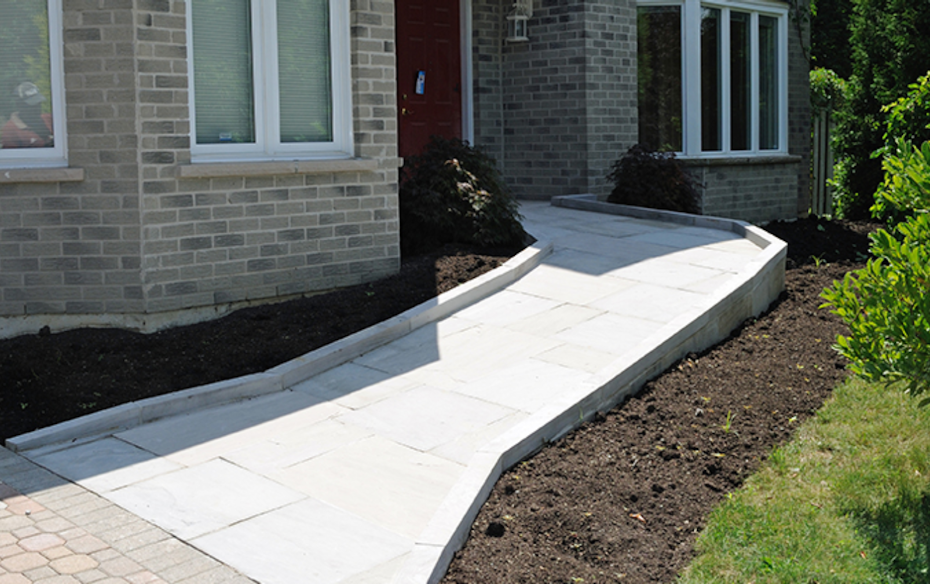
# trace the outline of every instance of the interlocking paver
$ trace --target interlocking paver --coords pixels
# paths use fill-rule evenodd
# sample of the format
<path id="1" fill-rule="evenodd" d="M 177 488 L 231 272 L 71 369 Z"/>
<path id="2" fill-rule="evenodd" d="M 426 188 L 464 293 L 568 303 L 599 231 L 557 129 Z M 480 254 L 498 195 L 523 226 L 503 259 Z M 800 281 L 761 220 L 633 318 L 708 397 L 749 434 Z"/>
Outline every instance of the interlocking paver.
<path id="1" fill-rule="evenodd" d="M 80 584 L 80 582 L 73 577 L 69 575 L 56 575 L 50 577 L 35 581 L 35 584 Z"/>
<path id="2" fill-rule="evenodd" d="M 89 534 L 87 535 L 83 535 L 73 539 L 69 538 L 67 541 L 66 546 L 73 551 L 77 553 L 89 554 L 97 552 L 108 548 L 109 546 L 101 540 L 94 536 Z"/>
<path id="3" fill-rule="evenodd" d="M 2 560 L 25 552 L 25 550 L 18 545 L 13 544 L 11 545 L 7 545 L 1 548 L 0 549 L 0 560 Z M 8 534 L 12 537 L 12 534 Z M 13 540 L 16 540 L 15 536 Z"/>
<path id="4" fill-rule="evenodd" d="M 41 552 L 44 556 L 50 560 L 54 560 L 65 556 L 72 555 L 73 551 L 63 546 L 59 546 L 54 548 L 48 549 Z"/>
<path id="5" fill-rule="evenodd" d="M 12 573 L 22 573 L 48 564 L 48 559 L 38 553 L 32 552 L 26 552 L 8 558 L 0 562 L 0 566 Z"/>
<path id="6" fill-rule="evenodd" d="M 25 538 L 20 540 L 18 545 L 27 551 L 34 552 L 41 552 L 53 548 L 58 547 L 66 541 L 55 534 L 45 533 L 40 534 Z"/>
<path id="7" fill-rule="evenodd" d="M 112 576 L 124 576 L 142 571 L 143 567 L 137 563 L 121 555 L 118 557 L 101 562 L 99 567 L 104 572 Z"/>
<path id="8" fill-rule="evenodd" d="M 93 584 L 101 580 L 110 577 L 98 569 L 87 570 L 87 571 L 72 575 L 83 584 Z"/>
<path id="9" fill-rule="evenodd" d="M 13 535 L 20 539 L 24 539 L 41 533 L 33 524 L 26 526 L 22 527 L 13 531 Z"/>
<path id="10" fill-rule="evenodd" d="M 150 571 L 145 570 L 126 577 L 126 580 L 131 584 L 162 584 L 164 581 Z"/>
<path id="11" fill-rule="evenodd" d="M 50 567 L 46 565 L 23 573 L 31 582 L 36 582 L 60 575 L 60 574 Z"/>
<path id="12" fill-rule="evenodd" d="M 43 532 L 54 533 L 64 532 L 69 530 L 74 527 L 73 523 L 56 515 L 55 515 L 43 520 L 33 518 L 36 522 L 36 528 Z"/>
<path id="13" fill-rule="evenodd" d="M 50 567 L 61 574 L 74 574 L 96 568 L 99 566 L 98 562 L 89 556 L 80 554 L 75 554 L 62 557 L 51 562 Z"/>

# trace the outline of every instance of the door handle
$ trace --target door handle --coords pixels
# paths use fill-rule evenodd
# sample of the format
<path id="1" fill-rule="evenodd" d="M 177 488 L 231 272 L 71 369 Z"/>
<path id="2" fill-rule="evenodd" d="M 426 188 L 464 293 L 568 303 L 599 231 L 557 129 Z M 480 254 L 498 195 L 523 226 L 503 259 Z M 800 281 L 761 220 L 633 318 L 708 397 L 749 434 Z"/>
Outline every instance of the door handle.
<path id="1" fill-rule="evenodd" d="M 401 113 L 403 116 L 410 115 L 414 113 L 412 110 L 408 110 L 407 108 L 402 108 Z"/>

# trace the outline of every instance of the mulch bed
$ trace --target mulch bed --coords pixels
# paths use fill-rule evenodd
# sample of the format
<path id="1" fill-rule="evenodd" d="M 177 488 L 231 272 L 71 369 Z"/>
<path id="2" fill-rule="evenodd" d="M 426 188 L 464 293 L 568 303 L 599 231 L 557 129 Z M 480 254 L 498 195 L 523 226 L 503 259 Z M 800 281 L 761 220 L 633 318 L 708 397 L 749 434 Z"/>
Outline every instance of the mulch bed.
<path id="1" fill-rule="evenodd" d="M 776 445 L 786 442 L 800 423 L 813 414 L 846 376 L 845 362 L 830 346 L 846 326 L 821 306 L 820 292 L 849 270 L 861 266 L 869 249 L 867 235 L 876 225 L 807 220 L 769 225 L 766 229 L 790 243 L 786 291 L 765 314 L 743 325 L 729 339 L 700 354 L 692 354 L 646 386 L 638 395 L 505 472 L 477 517 L 465 547 L 458 552 L 443 582 L 447 584 L 514 583 L 555 584 L 620 582 L 624 584 L 671 583 L 692 558 L 694 542 L 710 510 L 729 492 L 739 487 Z"/>

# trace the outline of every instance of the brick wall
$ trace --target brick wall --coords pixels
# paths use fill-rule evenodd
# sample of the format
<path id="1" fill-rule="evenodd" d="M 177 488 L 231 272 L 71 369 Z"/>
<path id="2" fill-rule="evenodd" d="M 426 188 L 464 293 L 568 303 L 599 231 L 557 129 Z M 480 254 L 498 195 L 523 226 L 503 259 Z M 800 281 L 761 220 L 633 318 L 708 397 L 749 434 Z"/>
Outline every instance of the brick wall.
<path id="1" fill-rule="evenodd" d="M 473 41 L 476 117 L 476 143 L 496 157 L 506 180 L 520 197 L 549 199 L 553 195 L 587 192 L 605 196 L 612 188 L 604 180 L 611 164 L 637 141 L 636 0 L 537 0 L 529 27 L 529 43 L 505 43 L 503 26 L 510 3 L 497 0 L 474 0 L 474 28 Z M 762 159 L 752 161 L 720 160 L 708 165 L 691 164 L 703 187 L 704 212 L 754 221 L 793 218 L 809 207 L 809 107 L 808 65 L 800 38 L 809 47 L 809 32 L 804 28 L 799 32 L 793 19 L 789 19 L 789 156 L 775 163 Z"/>
<path id="2" fill-rule="evenodd" d="M 298 169 L 246 164 L 237 170 L 181 176 L 190 165 L 186 13 L 184 0 L 63 0 L 65 91 L 70 166 L 84 170 L 84 181 L 0 184 L 0 320 L 9 330 L 13 319 L 36 314 L 52 324 L 141 323 L 146 315 L 297 294 L 367 281 L 397 271 L 399 264 L 393 3 L 375 0 L 353 0 L 351 7 L 351 61 L 355 155 L 368 161 L 355 164 L 302 164 Z M 164 324 L 185 317 L 177 314 L 161 319 Z M 68 317 L 48 320 L 48 314 Z"/>
<path id="3" fill-rule="evenodd" d="M 499 2 L 476 0 L 473 8 L 475 20 L 474 53 L 476 88 L 476 143 L 496 156 L 507 182 L 519 197 L 547 199 L 555 195 L 577 192 L 607 193 L 605 178 L 611 162 L 636 141 L 635 4 L 633 0 L 610 1 L 606 0 L 537 1 L 529 27 L 529 43 L 505 43 L 503 26 L 507 9 Z"/>
<path id="4" fill-rule="evenodd" d="M 729 162 L 722 160 L 713 165 L 693 166 L 690 170 L 702 187 L 702 214 L 740 219 L 753 223 L 763 223 L 774 220 L 795 217 L 797 212 L 798 174 L 798 161 L 767 162 L 763 159 L 742 159 Z"/>
<path id="5" fill-rule="evenodd" d="M 139 276 L 140 227 L 137 156 L 138 144 L 135 121 L 135 63 L 133 57 L 132 0 L 85 1 L 67 0 L 63 2 L 64 61 L 70 166 L 84 168 L 83 182 L 0 184 L 0 215 L 3 227 L 0 233 L 0 278 L 0 315 L 69 314 L 143 309 Z"/>

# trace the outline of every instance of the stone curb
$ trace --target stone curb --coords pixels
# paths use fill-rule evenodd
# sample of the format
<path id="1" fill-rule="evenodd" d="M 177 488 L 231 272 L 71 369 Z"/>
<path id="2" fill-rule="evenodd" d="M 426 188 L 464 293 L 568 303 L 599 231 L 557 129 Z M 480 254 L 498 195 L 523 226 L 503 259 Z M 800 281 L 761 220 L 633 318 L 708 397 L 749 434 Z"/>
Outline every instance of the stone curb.
<path id="1" fill-rule="evenodd" d="M 537 241 L 499 267 L 396 316 L 263 372 L 201 386 L 121 405 L 7 439 L 5 443 L 8 449 L 17 452 L 122 430 L 164 417 L 205 407 L 219 405 L 283 390 L 307 378 L 337 366 L 405 335 L 423 326 L 439 320 L 476 302 L 514 282 L 538 265 L 552 250 L 552 243 Z"/>
<path id="2" fill-rule="evenodd" d="M 476 453 L 415 544 L 414 549 L 393 584 L 435 584 L 444 576 L 456 551 L 464 545 L 474 521 L 497 481 L 506 469 L 577 427 L 600 411 L 608 410 L 637 392 L 645 382 L 662 372 L 687 353 L 704 349 L 722 340 L 742 322 L 763 312 L 784 288 L 787 245 L 779 239 L 745 222 L 716 217 L 700 216 L 599 202 L 594 195 L 574 195 L 552 198 L 553 206 L 657 220 L 732 232 L 743 237 L 761 248 L 761 253 L 742 270 L 731 284 L 720 290 L 702 305 L 668 323 L 644 341 L 630 353 L 590 376 L 582 385 L 522 422 Z"/>

